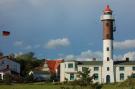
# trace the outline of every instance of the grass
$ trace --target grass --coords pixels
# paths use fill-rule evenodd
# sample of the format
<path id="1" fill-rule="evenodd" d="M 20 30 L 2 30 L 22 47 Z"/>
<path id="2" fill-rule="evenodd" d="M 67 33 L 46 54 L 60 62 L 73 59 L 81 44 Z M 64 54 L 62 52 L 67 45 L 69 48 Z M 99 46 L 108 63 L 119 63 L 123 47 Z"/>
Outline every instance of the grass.
<path id="1" fill-rule="evenodd" d="M 80 88 L 79 86 L 73 87 L 74 86 L 64 85 L 56 85 L 49 83 L 45 84 L 47 83 L 31 83 L 27 84 L 16 84 L 6 85 L 2 84 L 0 85 L 0 89 L 91 89 L 89 86 L 87 87 Z M 103 85 L 102 89 L 132 89 L 131 87 L 124 87 L 120 86 L 122 87 L 118 86 L 118 84 L 110 84 L 108 85 Z M 132 88 L 134 89 L 135 89 L 135 88 Z"/>

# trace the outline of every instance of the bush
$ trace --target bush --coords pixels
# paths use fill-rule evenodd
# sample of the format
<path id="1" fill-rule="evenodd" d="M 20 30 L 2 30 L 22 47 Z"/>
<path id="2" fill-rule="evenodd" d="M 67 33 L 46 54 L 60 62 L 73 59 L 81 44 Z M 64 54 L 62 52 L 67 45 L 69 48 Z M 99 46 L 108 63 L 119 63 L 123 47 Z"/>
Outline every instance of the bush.
<path id="1" fill-rule="evenodd" d="M 31 75 L 27 75 L 25 78 L 25 82 L 34 82 L 34 77 L 32 73 Z"/>
<path id="2" fill-rule="evenodd" d="M 11 84 L 12 80 L 12 76 L 9 74 L 5 74 L 3 80 L 3 82 L 7 84 Z"/>
<path id="3" fill-rule="evenodd" d="M 102 85 L 98 83 L 95 83 L 90 86 L 94 89 L 101 89 L 102 87 Z"/>
<path id="4" fill-rule="evenodd" d="M 128 87 L 130 87 L 135 86 L 135 79 L 131 77 L 128 77 L 128 79 L 121 83 L 120 84 L 119 86 Z"/>

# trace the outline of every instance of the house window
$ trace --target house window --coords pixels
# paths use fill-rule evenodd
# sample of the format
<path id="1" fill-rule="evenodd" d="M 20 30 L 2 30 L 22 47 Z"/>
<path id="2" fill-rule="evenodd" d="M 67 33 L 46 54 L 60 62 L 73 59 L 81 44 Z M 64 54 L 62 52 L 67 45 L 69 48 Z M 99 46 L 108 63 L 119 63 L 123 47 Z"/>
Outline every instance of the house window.
<path id="1" fill-rule="evenodd" d="M 98 73 L 95 73 L 94 76 L 94 80 L 98 80 Z"/>
<path id="2" fill-rule="evenodd" d="M 120 80 L 124 80 L 124 73 L 120 73 Z"/>
<path id="3" fill-rule="evenodd" d="M 119 71 L 124 71 L 124 67 L 119 67 Z"/>
<path id="4" fill-rule="evenodd" d="M 134 73 L 131 75 L 133 79 L 134 77 L 135 79 L 135 73 Z"/>
<path id="5" fill-rule="evenodd" d="M 107 57 L 107 61 L 109 61 L 109 57 Z"/>
<path id="6" fill-rule="evenodd" d="M 73 63 L 69 63 L 68 66 L 68 68 L 73 68 Z"/>
<path id="7" fill-rule="evenodd" d="M 107 71 L 109 71 L 109 67 L 107 67 Z"/>
<path id="8" fill-rule="evenodd" d="M 66 69 L 66 65 L 65 63 L 65 67 Z"/>
<path id="9" fill-rule="evenodd" d="M 72 72 L 70 75 L 70 80 L 74 80 L 74 74 Z"/>
<path id="10" fill-rule="evenodd" d="M 133 65 L 132 70 L 135 71 L 135 66 L 134 67 Z"/>
<path id="11" fill-rule="evenodd" d="M 94 67 L 94 71 L 98 71 L 99 69 L 99 67 Z"/>
<path id="12" fill-rule="evenodd" d="M 109 51 L 109 47 L 107 47 L 107 51 Z"/>
<path id="13" fill-rule="evenodd" d="M 82 67 L 82 70 L 83 72 L 87 70 L 89 68 L 85 67 Z"/>

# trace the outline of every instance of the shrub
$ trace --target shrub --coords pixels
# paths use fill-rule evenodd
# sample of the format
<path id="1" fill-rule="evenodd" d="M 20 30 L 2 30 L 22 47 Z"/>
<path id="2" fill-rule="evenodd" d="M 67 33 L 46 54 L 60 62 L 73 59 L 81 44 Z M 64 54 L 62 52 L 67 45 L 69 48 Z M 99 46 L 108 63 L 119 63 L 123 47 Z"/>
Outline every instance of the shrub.
<path id="1" fill-rule="evenodd" d="M 5 74 L 3 80 L 3 82 L 7 84 L 11 84 L 12 80 L 12 76 L 9 74 Z"/>
<path id="2" fill-rule="evenodd" d="M 121 83 L 120 84 L 119 86 L 128 87 L 135 86 L 135 79 L 131 77 L 128 77 L 128 79 Z"/>

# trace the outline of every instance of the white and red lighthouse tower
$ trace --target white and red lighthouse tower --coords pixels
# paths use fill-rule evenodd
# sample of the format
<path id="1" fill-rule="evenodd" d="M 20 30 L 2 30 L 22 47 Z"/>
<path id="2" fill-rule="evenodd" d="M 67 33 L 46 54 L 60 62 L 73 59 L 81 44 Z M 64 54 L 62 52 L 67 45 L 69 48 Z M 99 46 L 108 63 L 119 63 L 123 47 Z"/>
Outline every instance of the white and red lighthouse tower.
<path id="1" fill-rule="evenodd" d="M 102 77 L 102 81 L 103 83 L 107 83 L 114 82 L 114 75 L 113 60 L 113 32 L 115 31 L 114 26 L 114 19 L 112 15 L 112 11 L 109 6 L 110 5 L 107 5 L 104 10 L 103 13 L 102 17 L 101 15 L 101 20 L 103 24 L 103 64 Z"/>

